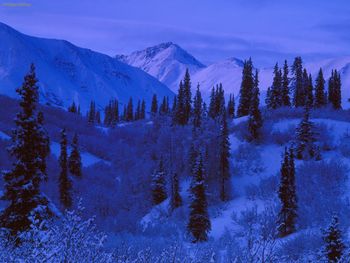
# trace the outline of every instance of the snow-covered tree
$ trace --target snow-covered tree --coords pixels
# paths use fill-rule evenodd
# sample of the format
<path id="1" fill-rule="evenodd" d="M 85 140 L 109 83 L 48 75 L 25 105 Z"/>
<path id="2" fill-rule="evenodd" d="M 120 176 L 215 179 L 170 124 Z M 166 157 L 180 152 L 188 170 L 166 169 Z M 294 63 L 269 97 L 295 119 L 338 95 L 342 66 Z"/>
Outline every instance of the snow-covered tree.
<path id="1" fill-rule="evenodd" d="M 260 136 L 259 131 L 263 124 L 263 122 L 261 114 L 259 107 L 260 102 L 259 98 L 260 94 L 258 84 L 258 73 L 257 70 L 254 79 L 254 87 L 252 93 L 251 104 L 249 114 L 248 124 L 248 128 L 250 135 L 250 140 L 255 140 L 259 139 Z"/>
<path id="2" fill-rule="evenodd" d="M 152 175 L 152 185 L 151 185 L 153 201 L 154 205 L 157 205 L 161 203 L 167 198 L 166 183 L 166 175 L 164 166 L 163 162 L 163 158 L 161 158 L 159 162 L 159 166 L 158 167 Z"/>
<path id="3" fill-rule="evenodd" d="M 201 154 L 199 154 L 195 168 L 194 174 L 192 175 L 192 179 L 191 183 L 190 188 L 191 195 L 190 196 L 191 200 L 189 221 L 187 227 L 188 231 L 192 234 L 194 243 L 200 242 L 207 241 L 208 237 L 208 234 L 211 229 L 211 224 L 207 208 L 208 206 L 206 194 L 206 189 L 204 179 L 204 174 L 203 163 Z"/>
<path id="4" fill-rule="evenodd" d="M 324 253 L 327 260 L 331 263 L 335 263 L 340 262 L 341 259 L 344 253 L 345 247 L 344 243 L 342 239 L 342 234 L 340 229 L 339 228 L 339 220 L 338 218 L 335 214 L 332 218 L 332 219 L 331 223 L 328 228 L 325 232 L 323 238 L 325 243 Z"/>
<path id="5" fill-rule="evenodd" d="M 222 115 L 219 140 L 219 167 L 218 171 L 220 183 L 220 200 L 223 201 L 228 201 L 230 196 L 230 186 L 229 188 L 230 182 L 230 160 L 229 162 L 230 154 L 230 147 L 229 134 L 226 116 L 226 112 L 224 111 Z"/>
<path id="6" fill-rule="evenodd" d="M 303 118 L 298 126 L 296 130 L 296 144 L 295 148 L 296 152 L 296 158 L 301 159 L 303 159 L 316 158 L 317 161 L 321 158 L 319 149 L 315 143 L 316 139 L 315 137 L 314 124 L 310 121 L 309 117 L 310 115 L 309 110 L 306 106 Z"/>
<path id="7" fill-rule="evenodd" d="M 72 148 L 68 161 L 68 165 L 70 173 L 75 176 L 80 177 L 82 176 L 82 168 L 81 157 L 78 144 L 78 136 L 75 132 L 72 143 Z"/>
<path id="8" fill-rule="evenodd" d="M 68 162 L 67 145 L 67 141 L 66 130 L 62 129 L 61 133 L 60 150 L 59 163 L 60 167 L 59 182 L 59 186 L 60 200 L 62 205 L 64 209 L 70 208 L 72 205 L 72 192 L 71 194 L 72 183 L 68 173 Z"/>
<path id="9" fill-rule="evenodd" d="M 182 204 L 182 199 L 180 194 L 180 190 L 179 181 L 177 173 L 174 173 L 173 177 L 172 178 L 170 202 L 171 211 L 181 206 Z"/>
<path id="10" fill-rule="evenodd" d="M 288 151 L 286 147 L 284 154 L 284 157 L 281 168 L 280 173 L 280 184 L 278 194 L 281 204 L 281 209 L 278 218 L 278 231 L 280 236 L 284 237 L 296 231 L 297 206 L 297 201 L 295 181 L 295 173 L 294 154 L 292 148 Z"/>
<path id="11" fill-rule="evenodd" d="M 16 127 L 13 132 L 12 140 L 12 144 L 9 148 L 10 153 L 14 159 L 13 168 L 9 171 L 3 172 L 4 188 L 2 199 L 8 202 L 7 207 L 1 211 L 0 220 L 0 225 L 7 230 L 13 236 L 18 236 L 20 232 L 28 230 L 31 224 L 30 217 L 34 217 L 39 221 L 46 218 L 52 214 L 48 206 L 48 201 L 41 192 L 40 187 L 41 182 L 46 179 L 46 166 L 45 159 L 49 152 L 48 136 L 42 125 L 43 123 L 43 114 L 37 115 L 37 105 L 39 97 L 35 71 L 35 67 L 32 63 L 29 73 L 25 77 L 22 86 L 16 90 L 20 97 L 20 111 L 15 118 Z"/>

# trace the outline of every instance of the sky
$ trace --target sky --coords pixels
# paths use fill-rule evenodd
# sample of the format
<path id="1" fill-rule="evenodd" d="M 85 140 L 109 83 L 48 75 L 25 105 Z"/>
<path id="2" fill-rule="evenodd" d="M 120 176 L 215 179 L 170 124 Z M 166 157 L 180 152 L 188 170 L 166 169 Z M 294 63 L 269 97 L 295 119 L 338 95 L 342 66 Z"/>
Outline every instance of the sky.
<path id="1" fill-rule="evenodd" d="M 0 0 L 0 21 L 26 34 L 42 37 L 64 39 L 74 44 L 110 55 L 125 54 L 164 42 L 172 41 L 186 50 L 202 62 L 208 64 L 231 57 L 243 59 L 251 57 L 258 66 L 270 66 L 276 62 L 299 55 L 309 61 L 350 55 L 350 0 L 224 0 L 151 0 L 86 0 L 82 1 L 72 0 L 23 0 L 19 1 L 9 0 Z"/>

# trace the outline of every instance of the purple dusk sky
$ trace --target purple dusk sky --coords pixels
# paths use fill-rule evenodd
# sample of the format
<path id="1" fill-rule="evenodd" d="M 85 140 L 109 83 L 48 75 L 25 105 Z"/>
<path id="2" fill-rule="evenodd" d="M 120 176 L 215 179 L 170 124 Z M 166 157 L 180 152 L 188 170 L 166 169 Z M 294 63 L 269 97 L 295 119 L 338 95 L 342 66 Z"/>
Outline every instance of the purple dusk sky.
<path id="1" fill-rule="evenodd" d="M 309 60 L 350 55 L 350 0 L 307 0 L 293 0 L 288 1 L 272 0 L 238 0 L 234 1 L 224 0 L 149 0 L 145 1 L 137 0 L 56 1 L 44 0 L 12 1 L 0 1 L 0 21 L 7 24 L 24 33 L 41 37 L 65 39 L 79 46 L 85 47 L 114 56 L 116 54 L 124 54 L 163 42 L 172 41 L 183 47 L 204 63 L 209 63 L 229 57 L 245 58 L 251 56 L 258 65 L 272 65 L 274 61 L 299 55 Z M 8 3 L 27 3 L 24 5 L 12 5 Z"/>

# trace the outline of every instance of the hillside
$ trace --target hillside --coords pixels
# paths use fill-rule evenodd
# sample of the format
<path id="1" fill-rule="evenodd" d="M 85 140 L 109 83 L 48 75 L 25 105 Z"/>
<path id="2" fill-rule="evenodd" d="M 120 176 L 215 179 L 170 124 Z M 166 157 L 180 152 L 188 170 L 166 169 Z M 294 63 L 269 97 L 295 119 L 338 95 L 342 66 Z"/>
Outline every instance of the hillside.
<path id="1" fill-rule="evenodd" d="M 172 92 L 163 84 L 143 71 L 128 65 L 108 56 L 88 49 L 80 48 L 64 40 L 58 40 L 38 38 L 25 35 L 0 22 L 0 93 L 16 98 L 15 90 L 21 83 L 24 75 L 29 69 L 30 63 L 35 63 L 39 80 L 41 102 L 56 106 L 67 107 L 73 102 L 81 105 L 81 109 L 85 112 L 91 100 L 95 101 L 98 108 L 104 107 L 110 99 L 117 98 L 123 106 L 131 96 L 135 99 L 145 99 L 149 106 L 152 95 L 156 93 L 159 97 L 168 96 L 173 96 Z"/>

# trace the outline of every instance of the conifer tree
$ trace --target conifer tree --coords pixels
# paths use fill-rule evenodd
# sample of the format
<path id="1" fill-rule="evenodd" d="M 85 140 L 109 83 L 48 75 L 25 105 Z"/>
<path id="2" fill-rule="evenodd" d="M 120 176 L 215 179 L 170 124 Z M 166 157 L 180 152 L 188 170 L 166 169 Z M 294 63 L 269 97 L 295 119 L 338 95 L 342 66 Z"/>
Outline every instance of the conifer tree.
<path id="1" fill-rule="evenodd" d="M 175 123 L 182 126 L 187 124 L 186 120 L 185 103 L 185 95 L 184 86 L 182 81 L 180 81 L 180 84 L 177 96 L 176 107 L 174 118 Z"/>
<path id="2" fill-rule="evenodd" d="M 95 103 L 96 102 L 92 101 L 90 103 L 90 108 L 88 112 L 88 121 L 89 123 L 93 123 L 95 122 L 96 114 L 96 108 Z"/>
<path id="3" fill-rule="evenodd" d="M 165 171 L 163 162 L 163 158 L 160 159 L 160 160 L 158 169 L 156 169 L 152 176 L 152 193 L 153 201 L 154 205 L 157 205 L 161 203 L 167 198 L 166 185 Z"/>
<path id="4" fill-rule="evenodd" d="M 271 104 L 272 100 L 272 94 L 271 87 L 268 87 L 266 94 L 265 103 L 267 107 L 268 108 L 272 108 Z"/>
<path id="5" fill-rule="evenodd" d="M 157 96 L 155 93 L 152 98 L 151 107 L 151 113 L 154 117 L 157 113 L 158 111 L 158 101 Z"/>
<path id="6" fill-rule="evenodd" d="M 230 167 L 229 163 L 230 153 L 230 146 L 228 126 L 227 125 L 226 112 L 224 111 L 222 115 L 221 122 L 219 150 L 219 167 L 218 171 L 220 180 L 220 200 L 223 201 L 228 201 L 230 196 L 230 190 L 228 186 L 229 185 L 230 173 Z"/>
<path id="7" fill-rule="evenodd" d="M 296 107 L 300 107 L 305 105 L 305 93 L 303 81 L 303 72 L 302 61 L 301 57 L 296 57 L 292 66 L 292 74 L 293 72 L 292 85 L 294 90 L 293 105 Z"/>
<path id="8" fill-rule="evenodd" d="M 133 109 L 133 103 L 132 98 L 130 98 L 128 103 L 127 105 L 126 112 L 125 121 L 133 121 L 134 114 Z"/>
<path id="9" fill-rule="evenodd" d="M 30 216 L 40 221 L 44 220 L 52 214 L 48 206 L 48 201 L 44 195 L 40 192 L 40 184 L 47 178 L 46 173 L 46 166 L 45 159 L 49 152 L 49 142 L 47 134 L 43 126 L 43 114 L 36 116 L 39 96 L 35 71 L 35 67 L 32 63 L 29 73 L 25 77 L 22 86 L 16 90 L 20 97 L 20 111 L 15 118 L 16 127 L 13 133 L 12 140 L 12 144 L 9 148 L 9 152 L 14 159 L 13 168 L 9 171 L 3 172 L 4 192 L 1 199 L 7 202 L 7 207 L 1 211 L 0 220 L 0 227 L 7 229 L 12 237 L 17 237 L 20 233 L 29 229 L 31 224 Z"/>
<path id="10" fill-rule="evenodd" d="M 340 74 L 338 74 L 337 70 L 332 70 L 332 73 L 328 83 L 328 100 L 329 102 L 335 110 L 341 109 L 341 81 Z"/>
<path id="11" fill-rule="evenodd" d="M 327 100 L 325 92 L 325 81 L 323 76 L 323 72 L 321 68 L 320 69 L 318 75 L 316 79 L 315 94 L 315 100 L 314 105 L 317 109 L 318 108 L 325 106 L 327 104 Z"/>
<path id="12" fill-rule="evenodd" d="M 311 108 L 314 106 L 314 101 L 313 86 L 312 77 L 310 73 L 307 79 L 306 94 L 306 101 L 305 103 L 306 107 Z"/>
<path id="13" fill-rule="evenodd" d="M 146 115 L 146 105 L 144 100 L 142 100 L 141 107 L 140 115 L 140 119 L 145 119 Z"/>
<path id="14" fill-rule="evenodd" d="M 227 106 L 227 110 L 228 118 L 233 119 L 235 116 L 235 101 L 234 94 L 230 94 L 229 99 L 228 105 Z"/>
<path id="15" fill-rule="evenodd" d="M 202 106 L 203 102 L 200 90 L 199 89 L 199 84 L 198 84 L 196 92 L 194 99 L 193 108 L 194 106 L 193 113 L 193 120 L 192 120 L 194 129 L 195 128 L 200 128 L 202 123 Z"/>
<path id="16" fill-rule="evenodd" d="M 75 113 L 77 113 L 77 108 L 75 102 L 73 101 L 72 105 L 68 107 L 68 112 Z"/>
<path id="17" fill-rule="evenodd" d="M 250 140 L 256 140 L 260 138 L 259 129 L 263 126 L 263 122 L 261 114 L 259 107 L 260 102 L 259 98 L 260 94 L 258 84 L 259 86 L 258 76 L 258 72 L 257 70 L 254 79 L 254 87 L 252 93 L 251 103 L 248 122 L 248 128 L 250 135 Z"/>
<path id="18" fill-rule="evenodd" d="M 289 70 L 287 62 L 287 60 L 285 60 L 283 68 L 282 83 L 282 102 L 283 106 L 291 106 L 290 98 L 289 83 L 289 79 L 288 74 L 289 76 Z"/>
<path id="19" fill-rule="evenodd" d="M 310 113 L 309 112 L 309 108 L 306 107 L 305 110 L 303 118 L 297 128 L 296 133 L 296 158 L 300 159 L 304 159 L 315 158 L 318 160 L 320 159 L 320 153 L 318 148 L 315 144 L 316 139 L 315 138 L 314 126 L 312 122 L 310 121 L 309 117 Z"/>
<path id="20" fill-rule="evenodd" d="M 138 120 L 140 119 L 141 109 L 141 104 L 140 100 L 138 100 L 137 107 L 135 113 L 134 120 Z"/>
<path id="21" fill-rule="evenodd" d="M 284 237 L 290 234 L 295 232 L 296 228 L 297 208 L 297 202 L 295 180 L 295 169 L 293 149 L 289 149 L 289 153 L 285 147 L 284 157 L 281 168 L 280 173 L 280 184 L 278 193 L 281 204 L 281 209 L 278 218 L 278 229 L 280 237 Z"/>
<path id="22" fill-rule="evenodd" d="M 78 144 L 78 137 L 77 133 L 75 133 L 72 143 L 72 148 L 68 161 L 68 165 L 70 173 L 75 176 L 80 177 L 82 176 L 82 168 L 81 157 Z"/>
<path id="23" fill-rule="evenodd" d="M 341 230 L 339 228 L 339 221 L 337 216 L 333 215 L 331 224 L 330 224 L 328 228 L 325 232 L 323 238 L 326 244 L 324 250 L 325 256 L 328 261 L 328 262 L 333 263 L 340 262 L 344 253 L 345 247 L 344 243 L 343 243 Z"/>
<path id="24" fill-rule="evenodd" d="M 181 206 L 182 204 L 182 199 L 180 194 L 180 190 L 179 181 L 177 173 L 174 173 L 173 177 L 172 178 L 171 196 L 170 202 L 171 210 L 173 210 Z"/>
<path id="25" fill-rule="evenodd" d="M 209 108 L 208 112 L 209 118 L 210 116 L 213 120 L 216 116 L 216 105 L 215 107 L 216 101 L 216 92 L 214 87 L 212 87 L 210 98 Z"/>
<path id="26" fill-rule="evenodd" d="M 250 102 L 252 92 L 254 84 L 253 73 L 253 64 L 251 58 L 248 59 L 250 60 L 245 61 L 244 64 L 242 75 L 242 81 L 240 89 L 240 96 L 238 108 L 237 112 L 237 116 L 240 117 L 245 116 L 249 114 Z"/>
<path id="27" fill-rule="evenodd" d="M 60 166 L 59 185 L 60 200 L 64 209 L 68 209 L 71 208 L 72 204 L 72 198 L 71 193 L 72 183 L 70 178 L 68 174 L 68 163 L 67 144 L 67 140 L 66 133 L 65 129 L 62 129 L 61 132 L 60 150 L 59 163 Z"/>
<path id="28" fill-rule="evenodd" d="M 100 111 L 96 111 L 96 115 L 95 120 L 97 124 L 100 124 L 101 122 Z"/>
<path id="29" fill-rule="evenodd" d="M 189 221 L 187 227 L 188 231 L 192 234 L 194 243 L 200 242 L 207 241 L 208 237 L 208 234 L 211 229 L 211 225 L 210 220 L 208 213 L 208 206 L 206 194 L 206 189 L 204 179 L 204 174 L 203 163 L 201 154 L 199 154 L 194 171 L 191 182 L 190 189 L 191 194 L 190 196 L 191 200 Z"/>
<path id="30" fill-rule="evenodd" d="M 282 77 L 282 73 L 278 66 L 277 62 L 274 68 L 274 76 L 272 85 L 270 91 L 270 99 L 269 97 L 270 102 L 268 106 L 269 108 L 276 109 L 282 106 L 283 103 L 282 98 L 283 100 L 282 94 L 283 96 Z"/>
<path id="31" fill-rule="evenodd" d="M 191 115 L 192 109 L 192 103 L 191 84 L 190 75 L 188 69 L 186 69 L 186 70 L 183 83 L 184 99 L 184 122 L 186 125 L 189 121 Z"/>

